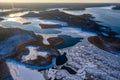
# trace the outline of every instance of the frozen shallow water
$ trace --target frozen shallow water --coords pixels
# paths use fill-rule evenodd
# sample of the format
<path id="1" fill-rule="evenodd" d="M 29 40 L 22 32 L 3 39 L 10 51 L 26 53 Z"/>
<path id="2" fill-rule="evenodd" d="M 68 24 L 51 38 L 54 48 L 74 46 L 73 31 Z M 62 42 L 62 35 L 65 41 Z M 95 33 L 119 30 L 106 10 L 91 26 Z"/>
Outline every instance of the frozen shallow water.
<path id="1" fill-rule="evenodd" d="M 44 50 L 42 52 L 42 50 L 40 51 L 36 50 L 40 48 L 39 47 L 29 46 L 25 47 L 29 49 L 29 55 L 23 56 L 23 58 L 25 61 L 28 60 L 32 60 L 37 59 L 38 56 L 48 57 L 47 56 L 49 53 L 48 52 Z"/>
<path id="2" fill-rule="evenodd" d="M 45 80 L 44 76 L 42 75 L 44 74 L 42 74 L 36 70 L 32 70 L 28 68 L 27 68 L 24 66 L 14 63 L 14 61 L 10 61 L 12 62 L 7 62 L 8 68 L 9 66 L 10 72 L 11 74 L 14 79 L 15 80 L 32 80 L 36 79 L 41 80 Z"/>
<path id="3" fill-rule="evenodd" d="M 100 7 L 95 7 L 87 8 L 84 10 L 60 10 L 68 14 L 77 15 L 88 14 L 92 14 L 95 18 L 96 21 L 101 21 L 99 24 L 105 25 L 110 27 L 111 28 L 115 31 L 119 33 L 120 33 L 120 10 L 113 10 L 110 8 L 114 7 L 112 4 L 112 6 Z"/>

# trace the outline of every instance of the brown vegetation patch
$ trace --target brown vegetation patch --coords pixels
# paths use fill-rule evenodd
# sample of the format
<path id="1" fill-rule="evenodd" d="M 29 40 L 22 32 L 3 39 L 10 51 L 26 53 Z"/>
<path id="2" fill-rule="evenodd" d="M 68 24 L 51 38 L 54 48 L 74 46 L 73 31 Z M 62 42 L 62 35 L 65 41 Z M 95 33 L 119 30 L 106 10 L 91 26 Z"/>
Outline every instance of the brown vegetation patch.
<path id="1" fill-rule="evenodd" d="M 99 48 L 100 48 L 107 51 L 115 54 L 120 52 L 120 39 L 118 38 L 113 38 L 101 36 L 91 36 L 93 37 L 89 37 L 88 40 L 90 42 Z"/>
<path id="2" fill-rule="evenodd" d="M 42 29 L 51 28 L 59 28 L 63 26 L 60 24 L 38 24 L 40 25 Z"/>

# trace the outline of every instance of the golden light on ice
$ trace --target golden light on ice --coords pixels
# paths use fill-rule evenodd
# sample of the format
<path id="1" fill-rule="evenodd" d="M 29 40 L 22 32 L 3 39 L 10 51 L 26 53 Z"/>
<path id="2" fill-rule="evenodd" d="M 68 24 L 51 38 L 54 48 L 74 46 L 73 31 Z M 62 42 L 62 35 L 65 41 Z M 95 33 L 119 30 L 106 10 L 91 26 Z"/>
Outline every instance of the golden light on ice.
<path id="1" fill-rule="evenodd" d="M 24 19 L 21 17 L 13 17 L 6 20 L 7 21 L 11 21 L 21 23 L 21 24 L 29 22 L 28 20 Z"/>
<path id="2" fill-rule="evenodd" d="M 10 14 L 9 17 L 20 17 L 28 13 L 29 12 L 17 12 L 19 13 Z"/>

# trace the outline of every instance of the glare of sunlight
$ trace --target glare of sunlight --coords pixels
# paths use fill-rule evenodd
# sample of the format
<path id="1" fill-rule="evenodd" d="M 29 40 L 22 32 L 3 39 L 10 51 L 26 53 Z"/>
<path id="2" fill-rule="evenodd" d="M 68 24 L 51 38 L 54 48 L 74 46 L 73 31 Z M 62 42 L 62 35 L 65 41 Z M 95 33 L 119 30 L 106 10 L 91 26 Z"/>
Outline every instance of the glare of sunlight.
<path id="1" fill-rule="evenodd" d="M 20 12 L 18 13 L 10 14 L 9 17 L 20 17 L 28 13 L 29 12 Z"/>
<path id="2" fill-rule="evenodd" d="M 5 21 L 11 21 L 18 22 L 22 24 L 28 22 L 29 22 L 29 21 L 23 18 L 19 17 L 12 17 L 14 18 L 9 18 Z"/>

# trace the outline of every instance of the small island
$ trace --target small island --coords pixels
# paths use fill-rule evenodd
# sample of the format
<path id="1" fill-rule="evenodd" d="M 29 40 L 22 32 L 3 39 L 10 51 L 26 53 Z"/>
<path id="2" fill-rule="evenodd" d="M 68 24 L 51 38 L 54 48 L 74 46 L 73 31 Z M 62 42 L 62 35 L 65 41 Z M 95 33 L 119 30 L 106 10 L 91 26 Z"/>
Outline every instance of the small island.
<path id="1" fill-rule="evenodd" d="M 116 5 L 116 6 L 111 9 L 115 10 L 120 10 L 120 5 Z"/>
<path id="2" fill-rule="evenodd" d="M 42 29 L 51 28 L 59 28 L 63 26 L 60 24 L 41 24 L 43 23 L 39 24 Z"/>
<path id="3" fill-rule="evenodd" d="M 112 53 L 114 54 L 118 54 L 120 49 L 120 39 L 118 38 L 113 38 L 101 36 L 92 36 L 88 38 L 88 41 L 93 44 L 99 48 Z"/>
<path id="4" fill-rule="evenodd" d="M 1 18 L 0 17 L 0 21 L 3 21 L 5 19 Z"/>

